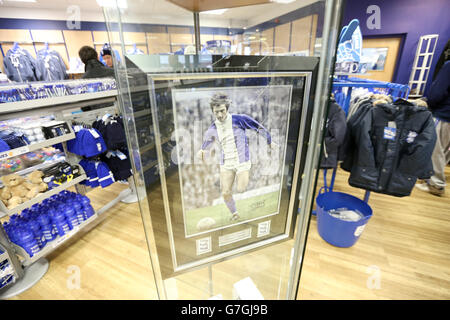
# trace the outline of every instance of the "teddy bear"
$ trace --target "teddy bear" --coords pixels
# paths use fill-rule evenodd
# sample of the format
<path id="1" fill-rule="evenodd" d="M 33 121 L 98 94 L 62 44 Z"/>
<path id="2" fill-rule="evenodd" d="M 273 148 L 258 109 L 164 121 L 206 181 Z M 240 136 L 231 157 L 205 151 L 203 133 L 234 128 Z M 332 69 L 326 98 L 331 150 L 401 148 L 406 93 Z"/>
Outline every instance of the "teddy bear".
<path id="1" fill-rule="evenodd" d="M 29 190 L 26 195 L 27 198 L 30 199 L 34 198 L 36 195 L 47 190 L 48 187 L 47 184 L 42 181 L 42 178 L 44 174 L 42 171 L 37 170 L 27 175 L 27 180 L 24 184 L 25 187 Z"/>
<path id="2" fill-rule="evenodd" d="M 21 203 L 22 203 L 26 200 L 26 196 L 30 190 L 22 183 L 26 180 L 19 175 L 15 174 L 11 174 L 6 176 L 1 177 L 4 186 L 1 193 L 1 198 L 5 204 L 9 209 L 14 207 Z"/>

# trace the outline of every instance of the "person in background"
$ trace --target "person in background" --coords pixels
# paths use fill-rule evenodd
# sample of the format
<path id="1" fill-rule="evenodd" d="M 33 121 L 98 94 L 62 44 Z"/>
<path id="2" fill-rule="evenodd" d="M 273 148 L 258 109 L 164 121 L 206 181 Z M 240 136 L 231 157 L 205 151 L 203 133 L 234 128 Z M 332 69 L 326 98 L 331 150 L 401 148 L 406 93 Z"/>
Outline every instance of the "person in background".
<path id="1" fill-rule="evenodd" d="M 100 53 L 101 56 L 103 60 L 106 64 L 106 66 L 112 68 L 113 66 L 113 59 L 111 49 L 108 47 L 104 46 Z"/>
<path id="2" fill-rule="evenodd" d="M 434 174 L 431 178 L 424 183 L 415 185 L 422 191 L 426 191 L 434 195 L 440 196 L 444 195 L 446 186 L 445 167 L 450 161 L 450 49 L 447 45 L 439 60 L 444 61 L 433 81 L 427 97 L 429 108 L 433 114 L 437 136 L 436 144 L 432 155 L 432 159 Z"/>
<path id="3" fill-rule="evenodd" d="M 96 78 L 113 77 L 115 76 L 114 69 L 104 66 L 98 59 L 98 55 L 94 48 L 87 46 L 83 46 L 79 51 L 79 56 L 81 60 L 85 65 L 85 72 L 82 77 L 83 79 Z"/>

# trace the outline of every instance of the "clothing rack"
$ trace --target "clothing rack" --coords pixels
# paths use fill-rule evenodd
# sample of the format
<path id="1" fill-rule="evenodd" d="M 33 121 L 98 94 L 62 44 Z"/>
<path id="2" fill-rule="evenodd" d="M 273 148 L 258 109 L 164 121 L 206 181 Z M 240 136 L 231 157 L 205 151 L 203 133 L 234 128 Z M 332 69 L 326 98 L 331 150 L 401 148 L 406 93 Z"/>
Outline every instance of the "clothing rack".
<path id="1" fill-rule="evenodd" d="M 408 85 L 380 81 L 351 77 L 349 78 L 348 75 L 338 75 L 333 82 L 333 92 L 336 101 L 347 114 L 349 109 L 353 88 L 364 88 L 375 93 L 383 93 L 390 96 L 395 100 L 399 98 L 407 98 L 410 92 L 410 89 Z"/>
<path id="2" fill-rule="evenodd" d="M 383 93 L 392 97 L 394 101 L 400 98 L 407 99 L 410 92 L 408 85 L 364 79 L 351 77 L 350 79 L 347 75 L 338 75 L 333 82 L 333 93 L 336 101 L 341 107 L 347 115 L 349 110 L 353 88 L 365 88 L 374 93 Z M 319 191 L 319 193 L 324 192 L 330 192 L 333 190 L 335 178 L 337 171 L 337 167 L 334 167 L 332 173 L 331 182 L 329 187 L 327 181 L 327 173 L 328 169 L 323 169 L 324 181 L 324 186 Z M 370 192 L 366 190 L 364 197 L 364 202 L 368 203 Z M 315 211 L 311 212 L 315 215 Z"/>

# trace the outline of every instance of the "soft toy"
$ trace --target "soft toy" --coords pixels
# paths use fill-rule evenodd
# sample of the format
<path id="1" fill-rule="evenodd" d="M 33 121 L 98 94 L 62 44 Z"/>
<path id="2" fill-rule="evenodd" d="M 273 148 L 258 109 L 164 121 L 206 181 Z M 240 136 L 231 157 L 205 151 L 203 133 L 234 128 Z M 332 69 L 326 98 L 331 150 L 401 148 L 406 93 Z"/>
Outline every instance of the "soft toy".
<path id="1" fill-rule="evenodd" d="M 11 199 L 12 195 L 11 190 L 9 188 L 5 187 L 3 187 L 0 192 L 0 199 L 7 205 L 9 199 Z"/>
<path id="2" fill-rule="evenodd" d="M 28 175 L 28 181 L 24 184 L 27 189 L 29 190 L 26 196 L 29 200 L 33 198 L 38 194 L 47 190 L 48 187 L 47 184 L 42 181 L 42 178 L 44 174 L 42 171 L 37 170 L 33 172 Z"/>
<path id="3" fill-rule="evenodd" d="M 16 196 L 12 196 L 8 201 L 7 206 L 8 209 L 11 209 L 24 202 L 24 200 L 20 197 Z"/>
<path id="4" fill-rule="evenodd" d="M 4 187 L 2 191 L 2 199 L 6 199 L 9 197 L 7 205 L 8 208 L 12 208 L 19 204 L 23 202 L 29 190 L 23 183 L 25 179 L 19 175 L 15 174 L 11 174 L 6 176 L 1 177 Z"/>

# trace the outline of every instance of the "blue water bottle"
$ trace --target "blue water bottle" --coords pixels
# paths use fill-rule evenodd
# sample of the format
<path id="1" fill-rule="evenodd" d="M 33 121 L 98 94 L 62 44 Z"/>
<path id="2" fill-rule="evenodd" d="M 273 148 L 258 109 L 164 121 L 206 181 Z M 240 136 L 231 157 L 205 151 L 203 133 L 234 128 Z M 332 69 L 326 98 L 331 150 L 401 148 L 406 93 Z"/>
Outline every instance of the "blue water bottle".
<path id="1" fill-rule="evenodd" d="M 86 220 L 96 213 L 94 211 L 94 210 L 90 203 L 90 199 L 87 196 L 79 195 L 79 200 L 82 204 L 83 205 L 85 220 Z"/>
<path id="2" fill-rule="evenodd" d="M 75 210 L 78 221 L 79 224 L 83 223 L 84 219 L 84 209 L 82 203 L 79 202 L 75 196 L 70 203 L 74 209 Z"/>
<path id="3" fill-rule="evenodd" d="M 37 243 L 40 249 L 42 249 L 46 244 L 45 238 L 42 233 L 40 226 L 40 225 L 37 221 L 33 220 L 29 220 L 27 224 L 28 230 L 32 232 Z"/>
<path id="4" fill-rule="evenodd" d="M 63 212 L 59 210 L 55 210 L 52 216 L 52 220 L 53 224 L 56 228 L 58 235 L 61 236 L 65 235 L 66 233 L 70 231 L 70 227 L 66 219 L 64 212 Z"/>
<path id="5" fill-rule="evenodd" d="M 18 229 L 18 242 L 17 244 L 23 248 L 29 255 L 31 257 L 33 256 L 40 251 L 39 245 L 38 244 L 34 236 L 33 232 L 30 231 L 24 228 L 20 228 L 22 229 Z"/>
<path id="6" fill-rule="evenodd" d="M 69 224 L 70 229 L 72 229 L 80 224 L 77 216 L 77 212 L 76 212 L 74 207 L 72 206 L 72 202 L 70 201 L 68 201 L 66 205 L 60 206 L 60 208 L 63 207 L 64 209 L 63 211 L 66 217 L 66 219 Z"/>
<path id="7" fill-rule="evenodd" d="M 54 230 L 50 216 L 46 213 L 42 213 L 37 217 L 37 221 L 39 222 L 41 229 L 42 234 L 45 239 L 46 242 L 49 242 L 53 240 L 57 237 L 56 230 Z"/>

